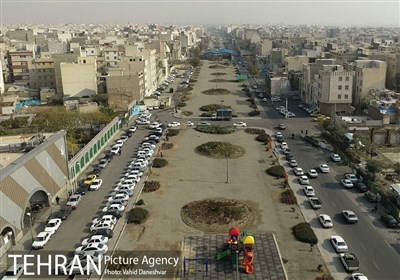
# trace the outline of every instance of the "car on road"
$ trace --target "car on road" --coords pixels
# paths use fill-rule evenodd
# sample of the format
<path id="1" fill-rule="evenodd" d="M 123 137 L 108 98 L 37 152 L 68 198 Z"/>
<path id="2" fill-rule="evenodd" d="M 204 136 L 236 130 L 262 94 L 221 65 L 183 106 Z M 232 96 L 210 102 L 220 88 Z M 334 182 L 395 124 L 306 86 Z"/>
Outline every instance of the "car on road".
<path id="1" fill-rule="evenodd" d="M 353 253 L 341 253 L 339 257 L 341 262 L 343 265 L 346 271 L 347 272 L 351 272 L 359 270 L 359 261 L 355 254 Z"/>
<path id="2" fill-rule="evenodd" d="M 188 127 L 193 127 L 194 125 L 194 123 L 190 121 L 187 121 L 186 124 Z"/>
<path id="3" fill-rule="evenodd" d="M 108 206 L 107 206 L 102 209 L 102 212 L 106 212 L 112 209 L 115 209 L 119 211 L 123 211 L 125 210 L 125 206 L 121 204 L 112 204 Z"/>
<path id="4" fill-rule="evenodd" d="M 315 194 L 314 190 L 312 186 L 304 186 L 303 190 L 305 194 L 307 197 L 311 197 L 315 195 Z"/>
<path id="5" fill-rule="evenodd" d="M 84 239 L 81 244 L 82 246 L 86 246 L 86 245 L 94 243 L 103 244 L 107 244 L 108 240 L 109 240 L 108 237 L 106 237 L 102 235 L 95 235 Z"/>
<path id="6" fill-rule="evenodd" d="M 287 143 L 286 142 L 282 142 L 280 145 L 281 149 L 284 150 L 289 148 Z"/>
<path id="7" fill-rule="evenodd" d="M 209 126 L 212 124 L 209 122 L 201 122 L 196 125 L 200 126 Z"/>
<path id="8" fill-rule="evenodd" d="M 128 136 L 124 135 L 122 135 L 119 140 L 123 141 L 125 144 L 126 142 L 129 138 Z"/>
<path id="9" fill-rule="evenodd" d="M 293 167 L 293 171 L 296 176 L 303 176 L 304 174 L 303 169 L 299 167 L 295 167 L 294 169 Z"/>
<path id="10" fill-rule="evenodd" d="M 367 192 L 368 190 L 367 186 L 364 183 L 360 182 L 356 182 L 355 181 L 354 186 L 358 191 L 358 192 L 363 193 Z"/>
<path id="11" fill-rule="evenodd" d="M 133 190 L 125 189 L 124 190 L 116 191 L 111 192 L 110 194 L 111 198 L 113 196 L 115 196 L 120 194 L 127 195 L 130 197 L 132 196 L 134 192 Z"/>
<path id="12" fill-rule="evenodd" d="M 287 153 L 289 154 L 285 154 L 286 160 L 289 161 L 295 158 L 294 157 L 291 153 Z"/>
<path id="13" fill-rule="evenodd" d="M 311 178 L 317 178 L 318 176 L 318 174 L 316 170 L 314 169 L 310 169 L 308 172 L 308 177 Z"/>
<path id="14" fill-rule="evenodd" d="M 119 154 L 120 150 L 121 150 L 120 146 L 114 146 L 112 147 L 110 153 L 111 151 L 111 154 L 115 155 Z"/>
<path id="15" fill-rule="evenodd" d="M 89 175 L 88 176 L 84 181 L 84 184 L 89 185 L 91 185 L 94 181 L 95 180 L 97 179 L 97 176 L 93 174 Z"/>
<path id="16" fill-rule="evenodd" d="M 358 222 L 358 218 L 354 212 L 350 210 L 343 210 L 342 213 L 343 217 L 345 218 L 347 222 L 353 224 L 353 223 L 357 223 Z"/>
<path id="17" fill-rule="evenodd" d="M 15 265 L 10 266 L 4 274 L 2 278 L 0 279 L 5 280 L 15 280 L 20 278 L 24 273 L 24 265 L 22 264 L 16 264 L 18 265 L 13 266 Z"/>
<path id="18" fill-rule="evenodd" d="M 101 216 L 100 216 L 92 220 L 92 225 L 98 224 L 103 222 L 107 222 L 108 221 L 114 224 L 114 226 L 117 222 L 117 218 L 112 215 L 103 215 Z"/>
<path id="19" fill-rule="evenodd" d="M 126 142 L 120 139 L 119 140 L 118 139 L 114 145 L 115 146 L 117 146 L 122 147 L 125 143 Z"/>
<path id="20" fill-rule="evenodd" d="M 32 248 L 35 249 L 40 249 L 44 248 L 44 247 L 48 242 L 49 241 L 52 234 L 51 233 L 47 231 L 43 231 L 38 234 L 35 240 L 32 245 Z"/>
<path id="21" fill-rule="evenodd" d="M 90 252 L 99 252 L 104 254 L 107 252 L 108 248 L 109 247 L 105 244 L 99 243 L 91 243 L 89 244 L 84 246 L 80 246 L 75 250 L 75 254 L 84 254 Z"/>
<path id="22" fill-rule="evenodd" d="M 155 129 L 160 127 L 161 125 L 161 123 L 157 122 L 153 122 L 153 123 L 149 125 L 150 130 L 151 129 Z"/>
<path id="23" fill-rule="evenodd" d="M 298 177 L 298 180 L 301 185 L 307 185 L 311 182 L 309 182 L 309 179 L 306 175 L 302 175 Z"/>
<path id="24" fill-rule="evenodd" d="M 62 223 L 62 220 L 58 218 L 54 219 L 51 219 L 46 225 L 44 229 L 45 232 L 49 232 L 51 235 L 55 233 L 58 230 Z"/>
<path id="25" fill-rule="evenodd" d="M 278 137 L 282 137 L 282 135 L 283 137 L 282 132 L 278 132 L 280 131 L 276 132 L 275 136 Z"/>
<path id="26" fill-rule="evenodd" d="M 285 124 L 279 124 L 278 128 L 279 126 L 279 129 L 283 130 L 287 129 L 286 128 Z"/>
<path id="27" fill-rule="evenodd" d="M 286 113 L 286 117 L 291 118 L 295 117 L 296 116 L 292 111 L 291 113 L 290 111 Z"/>
<path id="28" fill-rule="evenodd" d="M 166 126 L 171 127 L 180 127 L 181 126 L 180 122 L 173 122 L 171 123 L 170 123 Z"/>
<path id="29" fill-rule="evenodd" d="M 297 167 L 298 165 L 296 160 L 294 159 L 290 160 L 289 161 L 289 166 L 293 168 L 293 167 Z"/>
<path id="30" fill-rule="evenodd" d="M 132 133 L 136 132 L 137 128 L 136 126 L 132 126 L 128 129 L 130 132 L 134 132 Z"/>
<path id="31" fill-rule="evenodd" d="M 366 276 L 362 273 L 356 272 L 358 273 L 353 273 L 351 276 L 350 280 L 368 280 L 368 277 Z"/>
<path id="32" fill-rule="evenodd" d="M 238 127 L 247 127 L 247 124 L 244 122 L 236 122 L 238 123 L 234 123 L 233 126 Z"/>
<path id="33" fill-rule="evenodd" d="M 103 221 L 105 222 L 100 222 L 96 224 L 94 224 L 90 227 L 90 231 L 92 232 L 97 230 L 100 229 L 108 229 L 113 230 L 115 226 L 115 224 L 110 221 Z"/>
<path id="34" fill-rule="evenodd" d="M 280 143 L 284 142 L 284 138 L 281 134 L 280 136 L 276 136 L 276 139 L 278 143 Z"/>
<path id="35" fill-rule="evenodd" d="M 109 229 L 99 229 L 94 231 L 92 231 L 90 236 L 92 236 L 101 235 L 110 239 L 113 237 L 113 231 Z"/>
<path id="36" fill-rule="evenodd" d="M 98 167 L 103 169 L 108 165 L 109 161 L 110 160 L 105 159 L 101 159 L 98 165 Z"/>
<path id="37" fill-rule="evenodd" d="M 96 181 L 95 179 L 91 185 L 90 184 L 89 190 L 99 190 L 103 184 L 103 180 L 101 179 L 96 179 Z"/>
<path id="38" fill-rule="evenodd" d="M 67 207 L 61 207 L 59 211 L 57 213 L 56 211 L 57 218 L 60 218 L 62 220 L 66 220 L 69 215 L 71 212 L 71 208 Z"/>
<path id="39" fill-rule="evenodd" d="M 329 173 L 330 171 L 329 166 L 326 164 L 320 164 L 319 167 L 319 171 L 320 169 L 321 173 Z"/>
<path id="40" fill-rule="evenodd" d="M 332 161 L 335 162 L 340 162 L 341 161 L 341 157 L 337 154 L 332 154 L 331 157 Z"/>
<path id="41" fill-rule="evenodd" d="M 343 179 L 342 181 L 341 179 L 341 184 L 346 188 L 352 188 L 354 186 L 351 180 L 347 179 Z"/>
<path id="42" fill-rule="evenodd" d="M 262 102 L 268 102 L 268 99 L 266 98 L 264 98 L 263 97 Z"/>
<path id="43" fill-rule="evenodd" d="M 400 228 L 400 224 L 392 215 L 388 215 L 386 214 L 381 216 L 381 221 L 389 228 L 398 229 Z"/>
<path id="44" fill-rule="evenodd" d="M 323 228 L 331 228 L 333 227 L 333 223 L 331 217 L 328 215 L 324 214 L 320 214 L 318 218 L 318 219 L 321 224 Z"/>
<path id="45" fill-rule="evenodd" d="M 347 179 L 348 179 L 353 183 L 354 183 L 358 182 L 358 178 L 356 177 L 357 176 L 351 173 L 346 173 L 348 174 L 345 174 L 344 178 Z"/>
<path id="46" fill-rule="evenodd" d="M 348 247 L 346 243 L 342 237 L 337 235 L 335 235 L 330 237 L 330 241 L 334 249 L 337 253 L 341 253 L 346 252 L 348 251 Z"/>
<path id="47" fill-rule="evenodd" d="M 110 196 L 108 199 L 109 203 L 111 201 L 120 199 L 125 200 L 129 200 L 129 195 L 125 194 L 120 194 L 122 193 L 118 194 L 117 194 L 113 196 Z"/>
<path id="48" fill-rule="evenodd" d="M 313 209 L 320 209 L 322 206 L 322 201 L 317 197 L 310 197 L 309 200 L 310 204 Z"/>
<path id="49" fill-rule="evenodd" d="M 378 202 L 379 198 L 378 194 L 376 194 L 370 191 L 368 191 L 364 193 L 364 198 L 369 202 Z"/>
<path id="50" fill-rule="evenodd" d="M 280 97 L 276 96 L 272 96 L 271 99 L 272 102 L 280 102 L 281 101 Z"/>
<path id="51" fill-rule="evenodd" d="M 82 198 L 82 195 L 78 194 L 76 194 L 71 196 L 66 204 L 67 206 L 73 208 L 71 209 L 76 209 L 76 208 L 80 202 Z"/>

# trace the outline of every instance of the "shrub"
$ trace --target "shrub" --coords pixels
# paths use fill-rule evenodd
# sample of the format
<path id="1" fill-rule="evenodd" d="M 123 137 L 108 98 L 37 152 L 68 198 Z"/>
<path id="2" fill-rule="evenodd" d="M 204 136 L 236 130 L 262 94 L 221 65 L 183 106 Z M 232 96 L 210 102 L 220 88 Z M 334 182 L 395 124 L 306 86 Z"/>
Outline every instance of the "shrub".
<path id="1" fill-rule="evenodd" d="M 260 115 L 260 111 L 256 110 L 252 111 L 247 114 L 250 116 L 256 116 Z"/>
<path id="2" fill-rule="evenodd" d="M 187 104 L 184 102 L 179 102 L 177 105 L 178 108 L 185 107 Z"/>
<path id="3" fill-rule="evenodd" d="M 168 129 L 167 133 L 165 134 L 169 137 L 175 136 L 179 134 L 179 129 Z"/>
<path id="4" fill-rule="evenodd" d="M 173 147 L 173 143 L 162 143 L 161 148 L 162 150 L 166 150 L 174 148 Z"/>
<path id="5" fill-rule="evenodd" d="M 210 126 L 197 126 L 196 129 L 197 131 L 210 134 L 228 134 L 232 133 L 236 131 L 236 128 L 233 126 L 224 126 L 212 125 Z"/>
<path id="6" fill-rule="evenodd" d="M 309 223 L 306 222 L 295 225 L 292 229 L 294 234 L 297 239 L 302 242 L 315 245 L 318 243 L 318 239 L 314 232 Z"/>
<path id="7" fill-rule="evenodd" d="M 254 128 L 246 128 L 245 131 L 246 133 L 253 134 L 257 134 L 257 135 L 261 134 L 265 134 L 265 130 L 264 129 Z"/>
<path id="8" fill-rule="evenodd" d="M 194 113 L 191 111 L 182 111 L 182 115 L 189 116 L 190 116 Z"/>
<path id="9" fill-rule="evenodd" d="M 132 209 L 128 212 L 127 224 L 128 223 L 141 224 L 145 222 L 147 220 L 149 213 L 146 209 L 140 207 L 136 207 Z"/>
<path id="10" fill-rule="evenodd" d="M 144 183 L 143 192 L 152 192 L 158 190 L 160 187 L 160 182 L 158 181 L 147 181 Z"/>
<path id="11" fill-rule="evenodd" d="M 285 169 L 280 165 L 276 165 L 278 166 L 273 166 L 266 170 L 267 174 L 268 174 L 275 177 L 279 178 L 283 178 L 285 175 Z"/>
<path id="12" fill-rule="evenodd" d="M 144 205 L 144 200 L 143 199 L 139 199 L 135 204 L 136 205 Z M 143 191 L 144 191 L 144 190 L 143 189 Z"/>
<path id="13" fill-rule="evenodd" d="M 153 161 L 153 165 L 151 165 L 155 168 L 160 168 L 165 167 L 168 163 L 168 161 L 166 159 L 162 158 L 155 158 Z"/>
<path id="14" fill-rule="evenodd" d="M 225 95 L 230 94 L 230 91 L 226 89 L 222 88 L 219 88 L 215 89 L 210 89 L 203 91 L 204 94 L 211 95 Z"/>
<path id="15" fill-rule="evenodd" d="M 200 115 L 202 117 L 212 117 L 213 113 L 214 112 L 205 112 Z"/>
<path id="16" fill-rule="evenodd" d="M 253 104 L 254 102 L 254 98 L 249 98 L 245 100 Z"/>
<path id="17" fill-rule="evenodd" d="M 229 158 L 236 158 L 243 155 L 245 151 L 241 146 L 234 145 L 229 142 L 210 141 L 201 145 L 196 147 L 195 150 L 198 153 L 205 156 L 209 156 L 215 158 L 225 158 L 227 154 L 228 156 L 229 154 Z"/>
<path id="18" fill-rule="evenodd" d="M 208 104 L 210 105 L 206 105 L 199 107 L 200 111 L 211 112 L 217 111 L 219 109 L 231 109 L 231 107 L 229 106 L 224 105 L 220 104 Z"/>
<path id="19" fill-rule="evenodd" d="M 257 141 L 265 143 L 265 142 L 269 142 L 271 141 L 271 137 L 267 134 L 265 132 L 260 134 L 254 139 Z"/>

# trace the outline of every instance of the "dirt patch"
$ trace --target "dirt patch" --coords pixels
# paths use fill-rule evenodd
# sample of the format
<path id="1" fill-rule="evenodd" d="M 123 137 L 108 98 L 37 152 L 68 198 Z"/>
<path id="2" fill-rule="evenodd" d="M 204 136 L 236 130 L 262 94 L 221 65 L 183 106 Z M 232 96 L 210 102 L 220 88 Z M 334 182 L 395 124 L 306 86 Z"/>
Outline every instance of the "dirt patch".
<path id="1" fill-rule="evenodd" d="M 220 64 L 217 64 L 209 66 L 210 69 L 220 69 L 227 68 L 227 66 L 219 65 Z"/>
<path id="2" fill-rule="evenodd" d="M 231 93 L 229 90 L 222 88 L 217 88 L 215 89 L 210 89 L 203 91 L 204 94 L 209 95 L 227 95 Z"/>
<path id="3" fill-rule="evenodd" d="M 218 76 L 226 75 L 226 73 L 220 72 L 214 72 L 216 73 L 211 73 L 211 75 Z"/>
<path id="4" fill-rule="evenodd" d="M 184 223 L 193 228 L 206 232 L 213 232 L 226 231 L 227 228 L 234 227 L 246 228 L 254 222 L 255 218 L 255 213 L 251 206 L 239 200 L 233 200 L 205 199 L 207 200 L 195 201 L 185 205 L 181 210 L 181 216 Z"/>

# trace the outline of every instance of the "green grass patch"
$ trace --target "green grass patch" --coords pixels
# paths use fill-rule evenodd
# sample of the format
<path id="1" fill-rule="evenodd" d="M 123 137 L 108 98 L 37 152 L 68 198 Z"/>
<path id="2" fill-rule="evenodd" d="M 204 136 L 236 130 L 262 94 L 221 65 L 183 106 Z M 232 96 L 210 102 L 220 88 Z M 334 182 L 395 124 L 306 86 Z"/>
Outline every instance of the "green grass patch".
<path id="1" fill-rule="evenodd" d="M 283 178 L 285 175 L 285 171 L 284 167 L 280 165 L 276 165 L 271 167 L 266 170 L 266 173 L 277 178 Z"/>
<path id="2" fill-rule="evenodd" d="M 199 109 L 200 111 L 211 112 L 211 111 L 213 112 L 218 110 L 219 109 L 231 109 L 231 107 L 226 105 L 218 104 L 208 104 L 210 105 L 205 105 L 200 107 Z"/>
<path id="3" fill-rule="evenodd" d="M 136 207 L 132 209 L 128 212 L 127 221 L 127 223 L 141 224 L 145 222 L 147 219 L 149 215 L 149 214 L 148 210 L 145 209 L 140 207 Z"/>
<path id="4" fill-rule="evenodd" d="M 234 145 L 229 142 L 224 142 L 212 141 L 203 144 L 195 148 L 195 152 L 202 155 L 214 158 L 237 158 L 241 156 L 245 153 L 245 149 L 243 147 L 236 145 Z"/>
<path id="5" fill-rule="evenodd" d="M 213 134 L 228 134 L 232 133 L 236 131 L 236 128 L 233 126 L 226 126 L 213 125 L 209 126 L 197 126 L 195 129 L 200 132 L 204 133 Z"/>
<path id="6" fill-rule="evenodd" d="M 315 245 L 318 243 L 318 239 L 314 232 L 309 223 L 306 222 L 295 225 L 292 229 L 294 234 L 297 239 L 302 242 Z"/>

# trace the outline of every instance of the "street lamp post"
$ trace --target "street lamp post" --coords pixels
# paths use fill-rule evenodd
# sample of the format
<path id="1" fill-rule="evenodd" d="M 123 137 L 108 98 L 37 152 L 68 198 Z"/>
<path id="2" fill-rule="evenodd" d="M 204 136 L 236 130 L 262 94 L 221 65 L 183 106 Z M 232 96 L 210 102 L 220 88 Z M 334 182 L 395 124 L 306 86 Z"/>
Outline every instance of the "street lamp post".
<path id="1" fill-rule="evenodd" d="M 227 154 L 225 155 L 226 159 L 226 182 L 224 183 L 228 184 L 230 183 L 229 178 L 229 162 L 228 160 L 230 156 L 230 154 Z"/>
<path id="2" fill-rule="evenodd" d="M 26 214 L 29 218 L 30 226 L 31 236 L 32 242 L 34 241 L 33 226 L 32 219 L 32 215 L 30 212 L 26 213 Z"/>
<path id="3" fill-rule="evenodd" d="M 48 199 L 48 200 L 51 212 L 51 216 L 53 216 L 52 201 L 52 197 L 50 193 L 49 192 L 47 193 Z"/>

